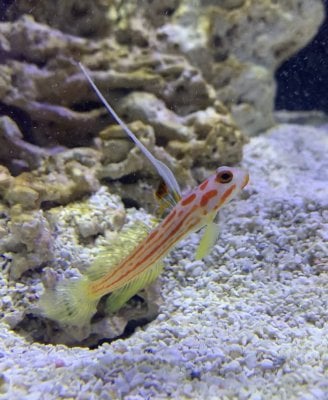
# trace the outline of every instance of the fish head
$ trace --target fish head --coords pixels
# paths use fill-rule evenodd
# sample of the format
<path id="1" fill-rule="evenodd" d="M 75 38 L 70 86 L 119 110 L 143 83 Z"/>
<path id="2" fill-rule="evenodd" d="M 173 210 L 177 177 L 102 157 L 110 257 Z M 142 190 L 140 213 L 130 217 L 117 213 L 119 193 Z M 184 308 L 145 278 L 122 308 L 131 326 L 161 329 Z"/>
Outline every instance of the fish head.
<path id="1" fill-rule="evenodd" d="M 216 169 L 216 172 L 201 184 L 198 187 L 198 195 L 199 205 L 205 214 L 215 212 L 237 195 L 247 184 L 249 180 L 249 175 L 247 171 L 237 168 L 223 166 Z"/>

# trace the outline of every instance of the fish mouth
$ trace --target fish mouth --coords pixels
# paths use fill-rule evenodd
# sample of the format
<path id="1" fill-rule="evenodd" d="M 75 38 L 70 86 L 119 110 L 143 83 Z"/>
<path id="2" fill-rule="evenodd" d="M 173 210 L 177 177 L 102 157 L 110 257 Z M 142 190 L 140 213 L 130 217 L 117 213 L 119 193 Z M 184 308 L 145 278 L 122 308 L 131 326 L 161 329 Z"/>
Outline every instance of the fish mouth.
<path id="1" fill-rule="evenodd" d="M 249 180 L 249 173 L 247 172 L 244 179 L 241 187 L 242 189 L 248 184 Z"/>

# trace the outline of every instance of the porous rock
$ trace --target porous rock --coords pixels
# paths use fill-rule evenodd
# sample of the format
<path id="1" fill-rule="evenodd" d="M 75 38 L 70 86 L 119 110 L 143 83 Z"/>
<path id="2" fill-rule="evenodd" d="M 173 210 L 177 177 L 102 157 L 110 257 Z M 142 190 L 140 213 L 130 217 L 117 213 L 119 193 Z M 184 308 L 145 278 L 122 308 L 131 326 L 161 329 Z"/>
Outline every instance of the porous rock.
<path id="1" fill-rule="evenodd" d="M 103 12 L 107 3 L 84 1 L 81 5 L 72 0 L 55 8 L 58 12 L 54 13 L 40 1 L 31 11 L 24 0 L 8 5 L 5 14 L 7 21 L 22 15 L 27 9 L 39 22 L 47 22 L 53 29 L 40 24 L 25 16 L 13 23 L 7 22 L 1 24 L 2 50 L 8 60 L 1 73 L 6 76 L 4 104 L 10 107 L 17 107 L 26 113 L 31 126 L 29 133 L 35 143 L 48 146 L 57 143 L 71 146 L 91 143 L 90 139 L 104 126 L 98 110 L 77 112 L 74 105 L 90 99 L 83 77 L 76 76 L 76 67 L 73 60 L 77 58 L 94 70 L 100 71 L 94 77 L 103 90 L 128 90 L 132 91 L 126 115 L 141 115 L 133 112 L 138 95 L 133 92 L 140 89 L 155 95 L 158 102 L 164 100 L 168 109 L 179 115 L 197 111 L 213 105 L 213 97 L 223 101 L 240 127 L 251 135 L 275 123 L 272 112 L 275 93 L 274 74 L 278 66 L 287 58 L 305 45 L 315 34 L 323 18 L 322 1 L 316 0 L 310 4 L 306 1 L 270 2 L 242 1 L 206 2 L 177 0 L 130 3 L 112 2 L 107 5 L 108 13 Z M 169 121 L 158 116 L 159 123 L 152 124 L 159 136 L 164 129 L 166 142 L 179 130 L 168 126 L 178 121 L 172 112 L 173 119 Z M 97 41 L 70 36 L 53 28 L 83 36 L 99 36 Z M 238 147 L 228 148 L 226 154 L 234 153 L 234 158 L 238 158 L 243 142 Z M 77 24 L 65 23 L 76 18 Z M 29 63 L 17 61 L 23 57 Z M 19 88 L 13 94 L 11 87 Z M 111 39 L 101 39 L 105 34 Z M 117 93 L 117 98 L 122 98 L 122 93 Z M 87 14 L 93 17 L 85 20 Z M 220 159 L 221 164 L 226 163 L 224 159 Z M 181 140 L 179 136 L 172 140 Z M 149 107 L 149 102 L 142 105 Z"/>
<path id="2" fill-rule="evenodd" d="M 50 3 L 46 0 L 38 1 L 32 8 L 30 2 L 25 0 L 18 0 L 13 3 L 8 5 L 4 13 L 7 20 L 14 20 L 25 14 L 32 14 L 38 21 L 49 25 L 64 32 L 78 36 L 99 36 L 109 32 L 110 26 L 110 21 L 108 8 L 110 3 L 102 0 L 78 0 L 54 1 Z"/>
<path id="3" fill-rule="evenodd" d="M 46 159 L 39 168 L 32 171 L 22 173 L 16 177 L 11 176 L 9 170 L 5 167 L 1 166 L 0 173 L 0 199 L 10 206 L 18 205 L 23 209 L 37 209 L 42 205 L 66 204 L 73 200 L 82 196 L 96 191 L 99 186 L 99 181 L 97 177 L 97 172 L 101 155 L 96 150 L 87 148 L 77 148 L 65 151 Z"/>
<path id="4" fill-rule="evenodd" d="M 51 230 L 43 209 L 69 203 L 78 198 L 96 191 L 99 187 L 99 182 L 96 176 L 96 168 L 90 168 L 97 165 L 97 151 L 90 149 L 75 149 L 64 152 L 45 161 L 39 169 L 32 172 L 26 172 L 14 177 L 5 167 L 1 166 L 0 171 L 0 200 L 3 210 L 1 222 L 2 231 L 0 244 L 1 252 L 8 253 L 11 260 L 10 274 L 12 279 L 16 279 L 25 272 L 39 267 L 50 261 L 53 256 Z M 83 227 L 84 232 L 91 228 Z"/>
<path id="5" fill-rule="evenodd" d="M 2 236 L 0 244 L 1 252 L 7 254 L 11 260 L 10 275 L 11 279 L 17 279 L 25 272 L 31 269 L 42 266 L 51 259 L 53 255 L 52 248 L 52 239 L 49 224 L 42 211 L 38 211 L 22 212 L 21 207 L 13 207 L 10 212 L 10 217 L 2 227 L 6 231 L 6 235 Z"/>
<path id="6" fill-rule="evenodd" d="M 41 165 L 41 161 L 45 159 L 49 153 L 44 149 L 29 143 L 23 139 L 23 135 L 15 122 L 7 116 L 0 117 L 0 163 L 7 165 L 14 172 L 20 172 L 25 169 L 33 169 Z"/>
<path id="7" fill-rule="evenodd" d="M 37 299 L 46 287 L 54 288 L 60 280 L 68 280 L 79 276 L 85 272 L 99 252 L 104 250 L 126 223 L 130 223 L 138 219 L 151 223 L 149 217 L 137 212 L 126 212 L 118 197 L 109 194 L 106 187 L 102 187 L 85 200 L 72 202 L 65 206 L 55 206 L 48 210 L 24 210 L 19 203 L 9 207 L 2 205 L 0 225 L 0 250 L 2 255 L 1 262 L 3 271 L 2 286 L 6 289 L 7 297 L 5 301 L 5 320 L 12 328 L 29 331 L 36 340 L 56 343 L 94 345 L 105 336 L 113 339 L 123 334 L 126 327 L 130 320 L 139 321 L 152 320 L 157 314 L 161 299 L 158 285 L 153 285 L 141 292 L 142 301 L 135 301 L 120 310 L 114 315 L 108 315 L 102 305 L 100 305 L 102 317 L 79 328 L 70 326 L 59 326 L 54 322 L 40 316 Z M 41 274 L 32 271 L 43 266 Z M 46 324 L 46 331 L 40 327 Z M 31 324 L 31 313 L 34 317 Z"/>
<path id="8" fill-rule="evenodd" d="M 185 54 L 192 64 L 199 68 L 208 82 L 214 87 L 217 96 L 230 110 L 238 125 L 251 135 L 271 126 L 274 122 L 273 114 L 275 93 L 275 85 L 274 74 L 281 63 L 302 48 L 313 38 L 324 18 L 324 11 L 322 1 L 318 0 L 311 2 L 305 0 L 273 1 L 269 0 L 259 1 L 232 0 L 218 2 L 214 0 L 204 1 L 181 1 L 172 2 L 155 2 L 157 7 L 148 7 L 145 11 L 155 29 L 155 37 L 161 44 L 160 48 L 164 51 L 169 49 L 172 53 Z M 158 18 L 159 8 L 165 17 Z"/>
<path id="9" fill-rule="evenodd" d="M 2 102 L 20 128 L 24 141 L 32 141 L 34 146 L 48 148 L 51 154 L 62 151 L 64 147 L 92 146 L 99 133 L 109 123 L 104 111 L 95 104 L 96 96 L 90 89 L 75 60 L 80 59 L 91 71 L 91 76 L 104 93 L 110 92 L 111 102 L 127 123 L 140 121 L 154 129 L 156 148 L 160 159 L 169 163 L 173 170 L 179 170 L 183 182 L 193 183 L 192 169 L 195 163 L 189 157 L 177 159 L 170 151 L 175 147 L 197 138 L 197 129 L 193 126 L 194 114 L 200 110 L 215 109 L 217 129 L 216 133 L 220 136 L 220 123 L 223 130 L 229 125 L 234 144 L 223 139 L 221 142 L 225 149 L 218 153 L 213 141 L 199 142 L 198 147 L 204 146 L 204 161 L 210 153 L 212 161 L 210 168 L 216 167 L 217 163 L 230 164 L 240 160 L 242 149 L 245 139 L 233 122 L 224 106 L 216 100 L 213 88 L 207 83 L 199 69 L 194 67 L 184 56 L 157 52 L 151 47 L 129 46 L 119 43 L 113 34 L 110 39 L 91 40 L 68 35 L 36 22 L 30 17 L 24 16 L 15 22 L 5 22 L 0 24 L 0 31 L 6 44 L 3 48 L 6 62 L 0 67 L 1 87 L 3 94 Z M 124 175 L 139 171 L 141 162 L 136 159 L 131 162 L 127 160 L 128 167 Z M 146 163 L 146 174 L 152 176 L 153 172 Z M 93 104 L 89 109 L 85 109 L 85 104 Z M 21 123 L 22 115 L 25 123 Z"/>

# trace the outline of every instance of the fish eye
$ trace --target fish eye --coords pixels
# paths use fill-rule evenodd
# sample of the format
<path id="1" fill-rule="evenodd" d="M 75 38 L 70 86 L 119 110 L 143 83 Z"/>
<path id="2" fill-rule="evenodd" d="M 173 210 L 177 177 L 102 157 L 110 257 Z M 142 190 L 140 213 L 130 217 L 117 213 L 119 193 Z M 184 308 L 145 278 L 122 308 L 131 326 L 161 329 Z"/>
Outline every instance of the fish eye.
<path id="1" fill-rule="evenodd" d="M 218 173 L 217 173 L 216 177 L 216 181 L 223 184 L 231 182 L 233 178 L 233 174 L 232 172 L 228 170 L 225 170 Z"/>

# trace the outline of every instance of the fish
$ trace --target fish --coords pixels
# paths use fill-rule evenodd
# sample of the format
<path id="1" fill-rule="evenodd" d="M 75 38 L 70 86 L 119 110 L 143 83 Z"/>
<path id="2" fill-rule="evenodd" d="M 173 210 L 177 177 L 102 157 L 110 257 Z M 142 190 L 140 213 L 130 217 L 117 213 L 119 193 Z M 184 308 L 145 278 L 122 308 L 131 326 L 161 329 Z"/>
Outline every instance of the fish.
<path id="1" fill-rule="evenodd" d="M 97 88 L 96 92 L 108 110 L 133 140 L 157 170 L 165 183 L 171 196 L 172 203 L 166 217 L 150 230 L 141 222 L 137 222 L 133 226 L 122 231 L 109 247 L 99 254 L 84 275 L 78 279 L 60 282 L 54 289 L 48 289 L 41 297 L 40 304 L 45 316 L 62 324 L 81 326 L 89 323 L 92 317 L 96 313 L 99 300 L 104 296 L 110 294 L 106 303 L 106 312 L 115 313 L 132 297 L 155 280 L 163 270 L 163 260 L 179 242 L 192 233 L 200 230 L 205 227 L 205 231 L 196 251 L 195 258 L 201 259 L 208 255 L 218 238 L 219 228 L 215 220 L 219 210 L 239 193 L 243 190 L 249 181 L 249 175 L 247 171 L 239 168 L 224 166 L 218 167 L 214 173 L 198 186 L 182 196 L 181 190 L 171 170 L 153 156 L 148 157 L 149 152 L 116 114 L 103 97 Z M 96 87 L 84 67 L 80 65 L 92 86 Z"/>

